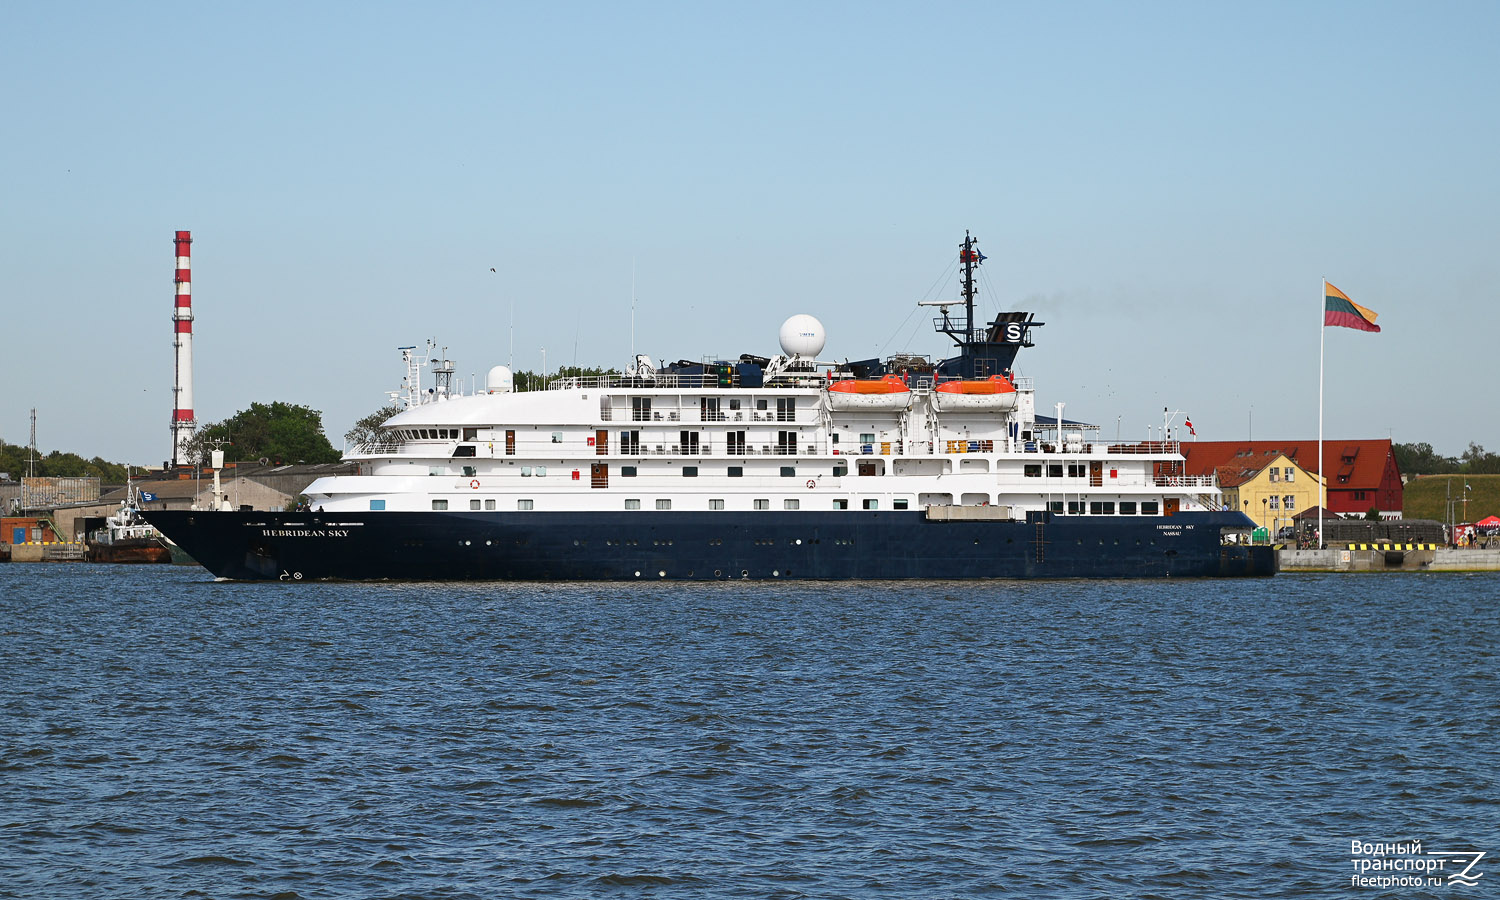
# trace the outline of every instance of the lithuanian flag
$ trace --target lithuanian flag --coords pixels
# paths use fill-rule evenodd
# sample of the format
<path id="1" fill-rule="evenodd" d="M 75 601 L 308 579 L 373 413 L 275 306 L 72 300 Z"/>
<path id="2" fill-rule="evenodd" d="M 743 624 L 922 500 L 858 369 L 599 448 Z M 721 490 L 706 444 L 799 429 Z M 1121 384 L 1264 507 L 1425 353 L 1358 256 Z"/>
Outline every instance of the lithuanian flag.
<path id="1" fill-rule="evenodd" d="M 1381 327 L 1375 324 L 1377 313 L 1354 302 L 1340 290 L 1333 285 L 1325 282 L 1325 326 L 1336 326 L 1347 327 L 1370 332 L 1381 332 Z"/>

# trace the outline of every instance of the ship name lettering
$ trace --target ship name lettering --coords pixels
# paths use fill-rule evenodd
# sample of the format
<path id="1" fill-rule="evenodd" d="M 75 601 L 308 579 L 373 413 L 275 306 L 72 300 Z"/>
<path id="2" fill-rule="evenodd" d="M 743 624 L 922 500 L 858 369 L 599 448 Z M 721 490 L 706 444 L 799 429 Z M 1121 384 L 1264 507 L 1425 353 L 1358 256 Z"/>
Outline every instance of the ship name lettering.
<path id="1" fill-rule="evenodd" d="M 350 531 L 346 528 L 304 528 L 270 529 L 262 529 L 262 537 L 300 538 L 305 537 L 332 537 L 339 538 L 348 536 Z"/>

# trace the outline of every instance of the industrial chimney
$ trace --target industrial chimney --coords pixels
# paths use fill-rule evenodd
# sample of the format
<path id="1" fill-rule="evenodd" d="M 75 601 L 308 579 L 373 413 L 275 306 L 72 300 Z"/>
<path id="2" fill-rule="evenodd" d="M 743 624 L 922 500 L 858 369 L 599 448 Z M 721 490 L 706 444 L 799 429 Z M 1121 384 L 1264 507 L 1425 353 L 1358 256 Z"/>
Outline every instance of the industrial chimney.
<path id="1" fill-rule="evenodd" d="M 175 305 L 172 318 L 174 326 L 175 376 L 173 391 L 174 405 L 171 426 L 173 444 L 172 467 L 193 463 L 188 457 L 188 444 L 196 429 L 193 406 L 192 343 L 191 254 L 190 250 L 191 238 L 189 231 L 177 231 L 174 243 L 176 251 L 175 286 Z"/>

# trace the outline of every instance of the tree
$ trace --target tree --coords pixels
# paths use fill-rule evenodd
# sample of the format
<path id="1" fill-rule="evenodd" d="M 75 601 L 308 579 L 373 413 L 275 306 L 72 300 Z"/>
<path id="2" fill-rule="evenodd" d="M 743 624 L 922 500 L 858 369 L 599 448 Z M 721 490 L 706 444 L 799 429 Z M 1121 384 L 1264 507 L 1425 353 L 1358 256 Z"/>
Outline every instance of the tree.
<path id="1" fill-rule="evenodd" d="M 39 450 L 36 456 L 35 473 L 41 477 L 98 477 L 103 483 L 124 483 L 126 479 L 126 469 L 124 465 L 109 462 L 97 456 L 91 459 L 86 459 L 77 454 L 55 450 L 48 452 Z M 0 441 L 0 471 L 9 474 L 12 480 L 19 480 L 28 474 L 29 448 Z"/>
<path id="2" fill-rule="evenodd" d="M 278 463 L 323 463 L 339 461 L 340 455 L 323 433 L 320 412 L 309 407 L 276 401 L 270 404 L 252 403 L 250 409 L 240 411 L 224 421 L 203 426 L 195 433 L 188 446 L 187 459 L 207 462 L 209 451 L 216 442 L 225 441 L 234 449 L 225 455 L 232 459 L 243 460 L 266 458 Z"/>
<path id="3" fill-rule="evenodd" d="M 513 389 L 518 392 L 544 389 L 546 381 L 571 377 L 595 377 L 620 374 L 617 369 L 590 367 L 564 366 L 545 376 L 526 370 L 513 373 Z"/>
<path id="4" fill-rule="evenodd" d="M 1375 506 L 1371 506 L 1363 518 L 1368 521 L 1380 521 L 1381 517 L 1379 509 Z"/>
<path id="5" fill-rule="evenodd" d="M 1466 474 L 1495 474 L 1500 473 L 1500 455 L 1485 451 L 1481 445 L 1471 442 L 1461 458 L 1463 462 L 1462 471 Z"/>
<path id="6" fill-rule="evenodd" d="M 1459 471 L 1460 465 L 1457 459 L 1440 455 L 1434 449 L 1430 443 L 1393 444 L 1392 448 L 1398 467 L 1403 474 L 1410 476 L 1452 473 Z"/>
<path id="7" fill-rule="evenodd" d="M 372 442 L 378 435 L 379 427 L 386 421 L 403 410 L 403 405 L 393 403 L 380 407 L 356 421 L 349 431 L 345 432 L 345 439 L 352 447 Z"/>

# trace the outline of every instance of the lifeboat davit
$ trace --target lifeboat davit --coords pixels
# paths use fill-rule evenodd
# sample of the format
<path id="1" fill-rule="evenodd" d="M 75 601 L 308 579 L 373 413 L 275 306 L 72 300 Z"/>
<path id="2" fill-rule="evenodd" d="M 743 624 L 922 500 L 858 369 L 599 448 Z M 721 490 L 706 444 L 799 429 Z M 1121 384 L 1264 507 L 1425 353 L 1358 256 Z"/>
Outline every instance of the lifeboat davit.
<path id="1" fill-rule="evenodd" d="M 837 411 L 850 410 L 901 410 L 910 406 L 912 394 L 909 386 L 897 376 L 887 375 L 877 379 L 848 379 L 834 382 L 828 386 L 827 393 L 830 408 Z"/>
<path id="2" fill-rule="evenodd" d="M 1016 389 L 1009 379 L 1001 375 L 994 375 L 987 379 L 947 381 L 937 386 L 933 396 L 937 410 L 950 412 L 971 410 L 994 411 L 1007 411 L 1014 408 L 1016 400 Z"/>

